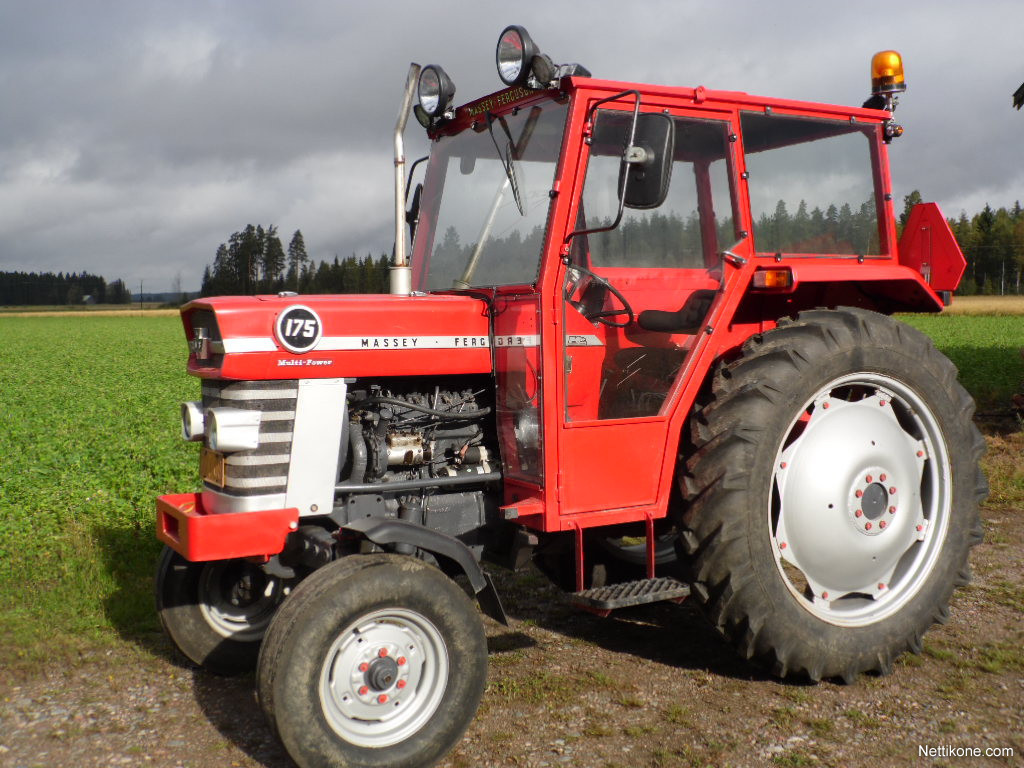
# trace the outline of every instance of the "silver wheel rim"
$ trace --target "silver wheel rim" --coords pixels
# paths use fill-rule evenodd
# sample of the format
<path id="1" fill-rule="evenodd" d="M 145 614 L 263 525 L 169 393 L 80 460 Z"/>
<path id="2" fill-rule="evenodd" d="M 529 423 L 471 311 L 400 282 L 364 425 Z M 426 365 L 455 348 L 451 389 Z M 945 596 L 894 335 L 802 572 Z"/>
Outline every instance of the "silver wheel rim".
<path id="1" fill-rule="evenodd" d="M 951 480 L 947 450 L 935 415 L 917 393 L 902 382 L 880 374 L 858 373 L 836 378 L 808 401 L 789 427 L 776 456 L 767 516 L 776 565 L 787 587 L 802 607 L 824 621 L 841 626 L 863 626 L 878 622 L 902 609 L 920 590 L 935 566 L 948 528 L 951 504 Z"/>
<path id="2" fill-rule="evenodd" d="M 199 607 L 208 625 L 221 636 L 238 642 L 251 642 L 261 640 L 278 606 L 288 592 L 288 588 L 253 564 L 239 561 L 225 561 L 206 564 L 199 579 L 198 590 Z"/>
<path id="3" fill-rule="evenodd" d="M 319 691 L 322 708 L 328 724 L 344 740 L 357 746 L 371 748 L 387 747 L 407 739 L 424 726 L 438 708 L 445 692 L 449 671 L 449 660 L 446 644 L 435 625 L 419 613 L 405 609 L 389 608 L 373 612 L 361 617 L 342 630 L 327 653 L 321 673 Z"/>

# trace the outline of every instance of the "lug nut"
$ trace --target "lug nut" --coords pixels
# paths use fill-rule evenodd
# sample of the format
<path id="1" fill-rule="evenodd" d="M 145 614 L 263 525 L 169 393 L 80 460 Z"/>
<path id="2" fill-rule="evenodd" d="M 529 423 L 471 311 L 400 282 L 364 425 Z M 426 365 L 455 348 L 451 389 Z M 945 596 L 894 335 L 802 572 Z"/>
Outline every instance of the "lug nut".
<path id="1" fill-rule="evenodd" d="M 400 666 L 404 666 L 407 662 L 407 661 L 406 657 L 402 656 L 401 656 L 396 660 L 399 667 Z"/>
<path id="2" fill-rule="evenodd" d="M 859 509 L 855 511 L 855 517 L 859 518 L 863 516 L 863 511 Z"/>
<path id="3" fill-rule="evenodd" d="M 884 474 L 880 474 L 879 479 L 879 481 L 884 483 L 887 479 L 887 475 L 883 473 Z"/>
<path id="4" fill-rule="evenodd" d="M 383 704 L 387 702 L 389 697 L 385 694 L 380 694 L 377 699 L 378 703 Z"/>
<path id="5" fill-rule="evenodd" d="M 364 672 L 368 671 L 369 667 L 369 663 L 364 662 L 359 665 L 359 671 Z"/>
<path id="6" fill-rule="evenodd" d="M 386 647 L 382 647 L 378 652 L 378 656 L 382 658 L 387 657 L 388 655 L 388 651 Z"/>
<path id="7" fill-rule="evenodd" d="M 894 506 L 890 506 L 888 510 L 889 513 L 891 514 L 895 514 L 896 510 L 896 507 Z"/>
<path id="8" fill-rule="evenodd" d="M 879 522 L 879 525 L 880 529 L 884 529 L 885 528 L 887 524 L 886 521 L 883 520 Z"/>
<path id="9" fill-rule="evenodd" d="M 895 487 L 891 487 L 887 490 L 889 490 L 889 494 L 896 494 L 897 490 Z"/>
<path id="10" fill-rule="evenodd" d="M 855 498 L 859 498 L 863 497 L 863 491 L 858 489 L 855 493 Z"/>
<path id="11" fill-rule="evenodd" d="M 360 696 L 364 696 L 368 694 L 369 690 L 368 686 L 364 686 L 359 687 L 358 692 Z"/>
<path id="12" fill-rule="evenodd" d="M 872 524 L 871 522 L 867 522 L 865 525 L 865 530 L 871 530 L 872 528 Z"/>
<path id="13" fill-rule="evenodd" d="M 401 679 L 397 681 L 396 686 L 399 689 L 403 689 L 406 687 L 407 683 L 405 680 Z"/>
<path id="14" fill-rule="evenodd" d="M 873 480 L 873 476 L 871 475 L 867 475 L 866 477 L 866 481 L 867 483 L 871 483 Z"/>

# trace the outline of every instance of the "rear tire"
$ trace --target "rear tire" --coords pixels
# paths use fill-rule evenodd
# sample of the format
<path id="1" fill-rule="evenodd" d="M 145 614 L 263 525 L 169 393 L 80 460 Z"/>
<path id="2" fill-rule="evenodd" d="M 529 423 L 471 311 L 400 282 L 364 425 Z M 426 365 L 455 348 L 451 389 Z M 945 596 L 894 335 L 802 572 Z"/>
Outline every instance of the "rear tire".
<path id="1" fill-rule="evenodd" d="M 977 506 L 988 490 L 978 465 L 985 443 L 971 421 L 974 403 L 956 381 L 956 369 L 921 333 L 890 318 L 860 309 L 811 310 L 747 341 L 738 360 L 718 367 L 708 396 L 692 423 L 692 449 L 682 482 L 688 505 L 682 519 L 681 548 L 687 557 L 694 598 L 718 630 L 747 658 L 757 660 L 778 676 L 840 677 L 851 683 L 862 672 L 888 673 L 896 656 L 906 650 L 920 651 L 923 634 L 933 622 L 946 620 L 952 589 L 969 581 L 968 552 L 982 538 Z"/>
<path id="2" fill-rule="evenodd" d="M 298 587 L 273 620 L 258 660 L 257 685 L 261 708 L 292 759 L 302 768 L 337 766 L 421 767 L 432 765 L 452 748 L 474 716 L 486 683 L 487 651 L 482 621 L 465 592 L 435 568 L 406 555 L 351 555 L 317 570 Z"/>

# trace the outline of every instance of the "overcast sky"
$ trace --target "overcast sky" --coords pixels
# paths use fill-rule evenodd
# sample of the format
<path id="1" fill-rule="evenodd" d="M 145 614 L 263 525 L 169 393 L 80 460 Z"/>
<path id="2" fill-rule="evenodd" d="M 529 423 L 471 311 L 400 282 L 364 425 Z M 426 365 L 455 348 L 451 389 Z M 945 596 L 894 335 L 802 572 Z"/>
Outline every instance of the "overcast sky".
<path id="1" fill-rule="evenodd" d="M 248 223 L 278 226 L 284 245 L 298 227 L 314 260 L 389 250 L 393 239 L 391 137 L 409 61 L 441 64 L 456 83 L 458 104 L 500 88 L 493 61 L 496 38 L 506 23 L 522 23 L 555 62 L 580 61 L 597 77 L 736 90 L 765 95 L 858 105 L 868 96 L 870 56 L 887 47 L 903 52 L 909 88 L 896 115 L 907 131 L 890 149 L 898 205 L 912 188 L 940 204 L 948 217 L 1024 200 L 1024 115 L 1011 108 L 1011 95 L 1024 79 L 1024 4 L 1021 0 L 879 3 L 718 1 L 493 3 L 489 2 L 343 2 L 339 0 L 98 1 L 3 0 L 0 6 L 0 271 L 86 271 L 127 281 L 131 290 L 169 291 L 178 275 L 185 290 L 196 288 L 219 243 Z M 410 156 L 424 146 L 409 128 Z"/>

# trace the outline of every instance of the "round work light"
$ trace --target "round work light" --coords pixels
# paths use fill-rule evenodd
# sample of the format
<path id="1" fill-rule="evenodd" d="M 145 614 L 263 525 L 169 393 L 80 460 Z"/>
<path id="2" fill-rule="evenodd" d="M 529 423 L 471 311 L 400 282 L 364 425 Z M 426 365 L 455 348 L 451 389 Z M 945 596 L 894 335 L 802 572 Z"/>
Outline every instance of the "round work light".
<path id="1" fill-rule="evenodd" d="M 455 93 L 455 87 L 452 81 L 440 66 L 430 65 L 423 68 L 418 83 L 418 95 L 419 105 L 425 114 L 432 118 L 442 116 L 451 103 Z"/>
<path id="2" fill-rule="evenodd" d="M 539 51 L 525 29 L 517 25 L 512 25 L 505 28 L 499 38 L 496 50 L 496 63 L 500 79 L 508 86 L 525 84 L 530 77 L 532 60 Z"/>

